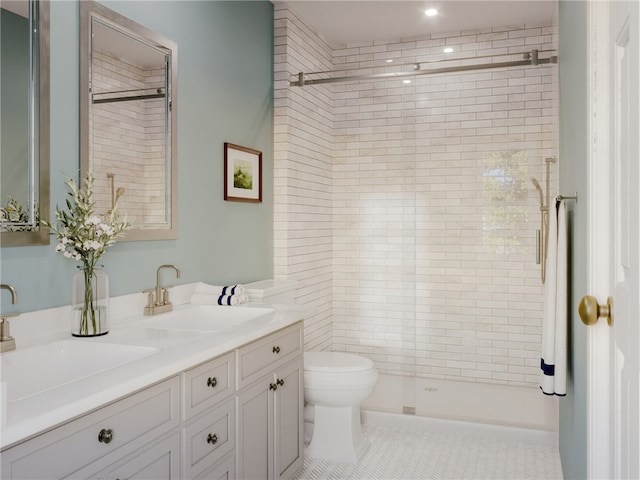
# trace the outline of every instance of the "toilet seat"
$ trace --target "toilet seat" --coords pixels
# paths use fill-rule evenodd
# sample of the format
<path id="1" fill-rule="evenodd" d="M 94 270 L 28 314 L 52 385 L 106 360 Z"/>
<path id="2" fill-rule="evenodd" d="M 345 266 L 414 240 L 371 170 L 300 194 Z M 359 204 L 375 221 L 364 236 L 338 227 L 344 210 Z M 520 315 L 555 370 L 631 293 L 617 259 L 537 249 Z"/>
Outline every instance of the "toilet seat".
<path id="1" fill-rule="evenodd" d="M 327 373 L 350 373 L 367 371 L 374 368 L 374 362 L 367 358 L 358 355 L 338 352 L 306 352 L 304 355 L 304 370 L 308 372 Z"/>

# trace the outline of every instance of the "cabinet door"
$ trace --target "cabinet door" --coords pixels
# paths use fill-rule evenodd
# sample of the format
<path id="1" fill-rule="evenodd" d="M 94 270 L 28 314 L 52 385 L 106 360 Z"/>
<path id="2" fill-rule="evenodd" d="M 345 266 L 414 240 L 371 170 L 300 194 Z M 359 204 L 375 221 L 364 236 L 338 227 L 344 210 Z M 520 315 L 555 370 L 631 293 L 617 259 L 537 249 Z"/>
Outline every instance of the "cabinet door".
<path id="1" fill-rule="evenodd" d="M 175 377 L 127 397 L 6 451 L 2 453 L 2 478 L 16 480 L 55 479 L 66 478 L 71 475 L 75 478 L 86 478 L 84 472 L 90 473 L 106 469 L 116 461 L 143 447 L 180 424 L 180 377 Z"/>
<path id="2" fill-rule="evenodd" d="M 169 437 L 141 453 L 137 452 L 135 453 L 122 463 L 114 468 L 110 468 L 104 478 L 111 480 L 180 480 L 180 435 L 177 431 Z"/>
<path id="3" fill-rule="evenodd" d="M 292 477 L 302 465 L 303 459 L 303 413 L 304 401 L 303 378 L 303 365 L 302 356 L 299 359 L 278 370 L 276 374 L 276 383 L 278 387 L 275 391 L 275 418 L 275 475 L 277 479 L 282 480 Z"/>
<path id="4" fill-rule="evenodd" d="M 273 374 L 271 374 L 257 381 L 238 395 L 236 412 L 237 418 L 237 474 L 239 479 L 246 480 L 267 480 L 273 478 L 273 442 L 272 438 L 273 432 L 273 395 L 270 385 L 275 386 Z"/>

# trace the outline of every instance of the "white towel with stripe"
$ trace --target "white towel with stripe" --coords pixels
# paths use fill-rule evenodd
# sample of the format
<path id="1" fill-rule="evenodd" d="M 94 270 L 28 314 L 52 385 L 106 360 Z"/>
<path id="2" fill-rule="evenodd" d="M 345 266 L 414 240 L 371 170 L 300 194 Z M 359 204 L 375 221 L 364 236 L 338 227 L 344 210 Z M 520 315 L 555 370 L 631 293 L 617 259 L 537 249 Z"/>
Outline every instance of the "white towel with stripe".
<path id="1" fill-rule="evenodd" d="M 555 206 L 550 208 L 549 216 L 548 240 L 546 266 L 545 299 L 542 335 L 541 375 L 540 387 L 544 394 L 562 396 L 566 395 L 567 357 L 567 228 L 565 200 L 560 200 Z"/>
<path id="2" fill-rule="evenodd" d="M 235 306 L 244 304 L 249 301 L 249 297 L 247 294 L 233 295 L 222 295 L 200 294 L 195 293 L 191 298 L 191 304 L 208 305 Z"/>
<path id="3" fill-rule="evenodd" d="M 218 296 L 223 295 L 241 295 L 246 293 L 244 285 L 240 284 L 231 285 L 225 286 L 217 286 L 206 284 L 201 282 L 196 285 L 195 290 L 195 294 L 201 294 Z"/>

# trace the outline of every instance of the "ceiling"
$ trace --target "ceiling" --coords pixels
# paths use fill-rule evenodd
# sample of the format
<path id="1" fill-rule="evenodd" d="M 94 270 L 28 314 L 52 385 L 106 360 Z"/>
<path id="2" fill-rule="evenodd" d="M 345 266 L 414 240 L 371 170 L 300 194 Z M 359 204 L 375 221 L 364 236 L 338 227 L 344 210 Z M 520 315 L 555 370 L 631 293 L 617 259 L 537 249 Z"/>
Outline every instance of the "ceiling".
<path id="1" fill-rule="evenodd" d="M 495 26 L 511 26 L 525 24 L 552 23 L 556 0 L 408 0 L 271 0 L 275 2 L 284 2 L 313 30 L 332 46 L 379 40 L 388 40 L 477 29 Z M 440 12 L 435 17 L 427 17 L 423 12 L 428 8 L 436 8 Z"/>

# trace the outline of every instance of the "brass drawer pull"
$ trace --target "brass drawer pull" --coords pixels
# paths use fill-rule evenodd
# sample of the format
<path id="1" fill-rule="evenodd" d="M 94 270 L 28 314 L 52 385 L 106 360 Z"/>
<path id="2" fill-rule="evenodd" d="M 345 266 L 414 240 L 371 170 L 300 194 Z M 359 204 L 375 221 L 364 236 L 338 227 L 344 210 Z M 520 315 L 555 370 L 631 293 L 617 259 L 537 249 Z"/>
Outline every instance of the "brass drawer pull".
<path id="1" fill-rule="evenodd" d="M 212 388 L 216 387 L 217 383 L 218 383 L 216 377 L 209 377 L 207 381 L 207 386 L 211 387 Z"/>
<path id="2" fill-rule="evenodd" d="M 217 443 L 218 439 L 217 435 L 216 434 L 212 434 L 210 433 L 207 438 L 207 443 L 211 444 L 213 445 Z"/>
<path id="3" fill-rule="evenodd" d="M 98 441 L 102 443 L 108 444 L 112 442 L 113 438 L 113 431 L 110 429 L 102 429 L 99 433 L 98 437 Z"/>
<path id="4" fill-rule="evenodd" d="M 274 346 L 272 350 L 273 353 L 279 354 L 280 352 L 280 347 L 278 346 Z"/>
<path id="5" fill-rule="evenodd" d="M 283 386 L 285 382 L 284 383 L 284 379 L 279 379 L 276 381 L 277 385 L 282 386 Z"/>
<path id="6" fill-rule="evenodd" d="M 276 384 L 272 383 L 270 383 L 269 388 L 271 390 L 275 390 L 279 387 Z"/>

